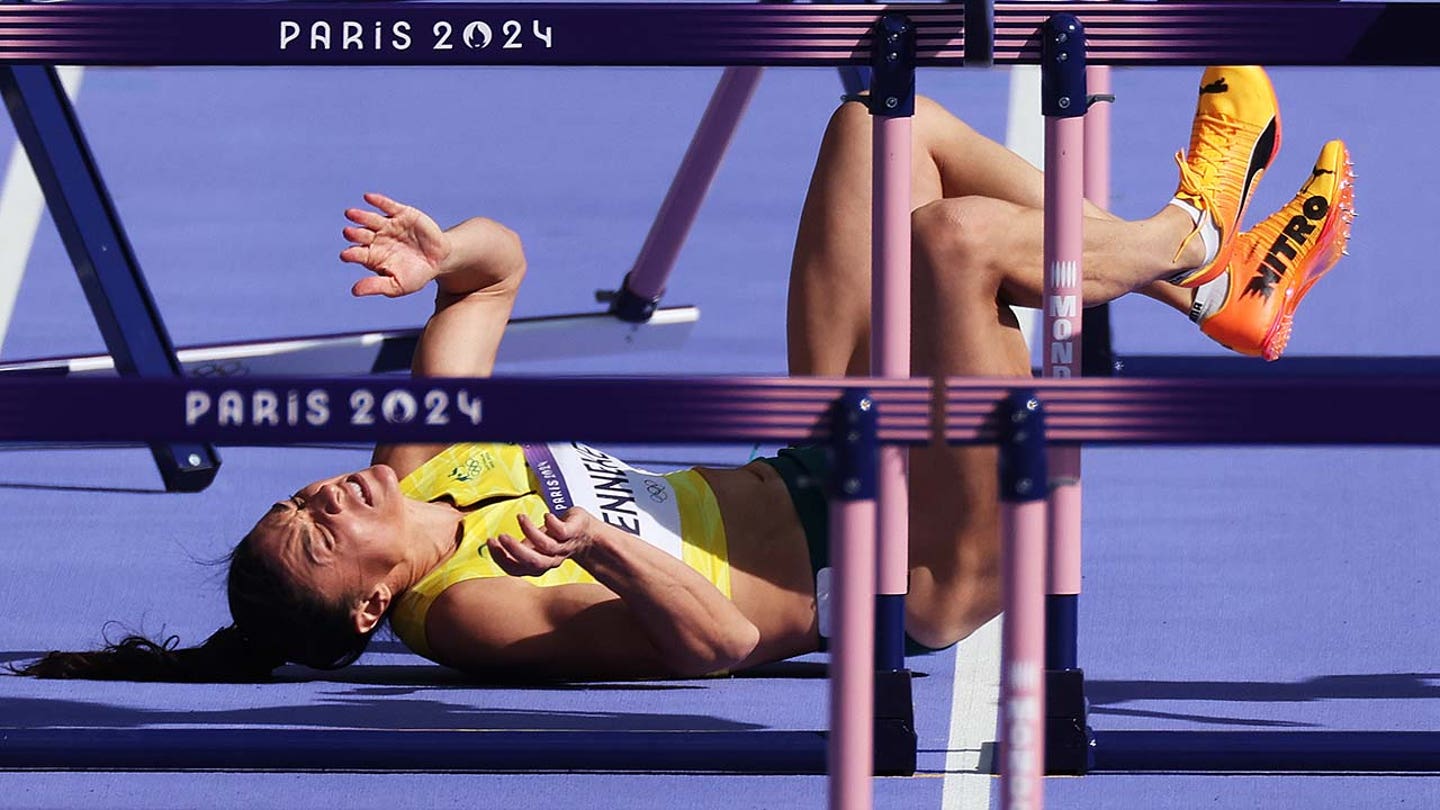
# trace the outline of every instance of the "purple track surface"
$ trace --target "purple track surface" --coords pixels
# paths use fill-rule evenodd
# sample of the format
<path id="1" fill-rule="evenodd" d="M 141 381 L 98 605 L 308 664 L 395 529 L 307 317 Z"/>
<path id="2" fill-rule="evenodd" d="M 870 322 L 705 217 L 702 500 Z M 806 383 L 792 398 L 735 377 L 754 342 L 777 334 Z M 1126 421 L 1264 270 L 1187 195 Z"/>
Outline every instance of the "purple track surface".
<path id="1" fill-rule="evenodd" d="M 613 287 L 633 258 L 719 71 L 707 70 L 164 70 L 89 70 L 79 97 L 82 119 L 173 336 L 180 344 L 417 325 L 428 312 L 428 300 L 355 301 L 345 292 L 354 275 L 337 262 L 343 210 L 371 188 L 426 208 L 443 224 L 481 213 L 513 225 L 527 241 L 532 269 L 517 309 L 523 315 L 591 309 L 592 290 Z M 1440 468 L 1431 450 L 1110 449 L 1086 454 L 1087 591 L 1082 602 L 1081 657 L 1091 680 L 1094 725 L 1108 729 L 1435 729 L 1440 726 L 1440 669 L 1429 617 L 1434 613 Z M 5 554 L 0 576 L 0 662 L 20 660 L 41 649 L 94 645 L 107 621 L 196 642 L 226 620 L 218 559 L 271 501 L 306 482 L 365 462 L 361 450 L 227 450 L 219 479 L 202 495 L 164 495 L 146 452 L 86 450 L 0 453 L 0 512 Z M 352 669 L 317 678 L 288 669 L 281 684 L 237 687 L 0 681 L 0 725 L 111 727 L 168 726 L 584 727 L 601 722 L 639 728 L 811 728 L 824 721 L 825 686 L 812 661 L 784 668 L 785 677 L 568 689 L 477 689 L 387 643 Z M 1360 174 L 1353 255 L 1306 300 L 1289 350 L 1296 354 L 1440 353 L 1428 303 L 1440 296 L 1428 227 L 1439 202 L 1440 159 L 1424 136 L 1440 127 L 1440 75 L 1422 70 L 1277 70 L 1286 146 L 1253 204 L 1262 213 L 1287 200 L 1327 137 L 1348 139 Z M 704 316 L 681 352 L 511 368 L 531 374 L 607 371 L 783 373 L 786 266 L 814 150 L 840 88 L 831 71 L 769 71 L 679 264 L 667 301 L 701 304 Z M 822 778 L 583 775 L 488 775 L 0 773 L 0 807 L 205 807 L 820 808 L 825 803 Z M 1053 808 L 1440 807 L 1440 782 L 1426 777 L 1096 775 L 1047 783 Z M 1176 174 L 1169 155 L 1185 145 L 1196 71 L 1165 69 L 1117 75 L 1115 212 L 1145 216 L 1167 201 Z M 6 360 L 103 348 L 49 221 L 42 224 L 2 355 Z M 915 660 L 922 775 L 877 782 L 879 807 L 941 807 L 955 653 Z M 1117 345 L 1123 352 L 1204 353 L 1221 351 L 1175 314 L 1139 298 L 1115 306 Z M 923 72 L 919 85 L 990 136 L 1003 137 L 1005 73 Z M 752 448 L 641 448 L 622 452 L 651 461 L 743 463 Z"/>

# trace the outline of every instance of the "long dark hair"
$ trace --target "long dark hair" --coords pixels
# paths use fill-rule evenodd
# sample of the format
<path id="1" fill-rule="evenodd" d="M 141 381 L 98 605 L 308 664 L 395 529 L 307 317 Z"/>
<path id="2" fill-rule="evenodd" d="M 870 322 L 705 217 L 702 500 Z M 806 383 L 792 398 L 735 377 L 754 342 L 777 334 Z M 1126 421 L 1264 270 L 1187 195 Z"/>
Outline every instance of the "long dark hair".
<path id="1" fill-rule="evenodd" d="M 321 669 L 336 669 L 352 663 L 364 651 L 373 633 L 357 634 L 349 612 L 358 599 L 322 600 L 284 575 L 270 559 L 258 552 L 250 534 L 230 553 L 226 592 L 234 623 L 215 632 L 199 647 L 179 648 L 175 635 L 157 642 L 140 635 L 130 635 L 95 652 L 51 652 L 29 665 L 10 668 L 17 674 L 48 678 L 72 678 L 106 680 L 187 682 L 250 682 L 268 680 L 277 667 L 290 662 Z"/>

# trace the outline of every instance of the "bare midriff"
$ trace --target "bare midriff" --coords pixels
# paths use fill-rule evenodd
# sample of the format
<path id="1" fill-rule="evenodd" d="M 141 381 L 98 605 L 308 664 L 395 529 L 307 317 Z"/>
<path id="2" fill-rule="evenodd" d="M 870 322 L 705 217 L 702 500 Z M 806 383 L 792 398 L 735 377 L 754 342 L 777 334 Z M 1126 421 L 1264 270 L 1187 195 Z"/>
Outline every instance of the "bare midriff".
<path id="1" fill-rule="evenodd" d="M 725 528 L 731 572 L 732 601 L 760 631 L 760 643 L 744 666 L 786 658 L 815 650 L 818 643 L 814 580 L 804 531 L 783 480 L 775 469 L 759 461 L 737 469 L 696 468 L 714 493 Z"/>

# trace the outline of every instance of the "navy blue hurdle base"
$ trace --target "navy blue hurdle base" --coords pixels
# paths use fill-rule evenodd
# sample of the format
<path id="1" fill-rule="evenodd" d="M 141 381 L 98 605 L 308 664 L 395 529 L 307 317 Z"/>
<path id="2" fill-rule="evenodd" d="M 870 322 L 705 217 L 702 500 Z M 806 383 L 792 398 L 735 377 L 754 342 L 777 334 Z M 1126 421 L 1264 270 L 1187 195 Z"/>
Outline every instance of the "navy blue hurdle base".
<path id="1" fill-rule="evenodd" d="M 705 772 L 747 774 L 825 774 L 827 763 L 827 734 L 820 731 L 675 731 L 299 729 L 216 728 L 188 729 L 0 729 L 0 770 L 305 771 L 428 772 Z M 914 731 L 880 719 L 876 725 L 875 772 L 880 775 L 912 775 L 915 769 Z"/>
<path id="2" fill-rule="evenodd" d="M 1210 731 L 1101 731 L 1093 733 L 1093 771 L 1154 771 L 1259 772 L 1440 772 L 1440 732 Z"/>

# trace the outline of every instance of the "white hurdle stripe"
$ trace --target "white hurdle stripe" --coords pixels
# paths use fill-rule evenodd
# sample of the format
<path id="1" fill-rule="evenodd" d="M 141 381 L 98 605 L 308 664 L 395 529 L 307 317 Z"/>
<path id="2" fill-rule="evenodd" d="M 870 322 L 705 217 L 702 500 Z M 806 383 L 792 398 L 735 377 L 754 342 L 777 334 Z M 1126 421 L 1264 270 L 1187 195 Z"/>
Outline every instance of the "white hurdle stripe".
<path id="1" fill-rule="evenodd" d="M 3 345 L 44 207 L 44 198 L 25 151 L 17 139 L 12 148 L 3 183 L 0 187 L 0 350 Z M 58 70 L 62 85 L 72 101 L 77 97 L 83 75 L 83 68 L 63 65 Z"/>
<path id="2" fill-rule="evenodd" d="M 1006 139 L 1005 146 L 1033 165 L 1043 170 L 1044 150 L 1044 128 L 1041 113 L 1041 73 L 1038 65 L 1022 65 L 1010 67 Z M 1039 331 L 1040 310 L 1012 306 L 1033 357 L 1035 348 L 1035 337 Z"/>

